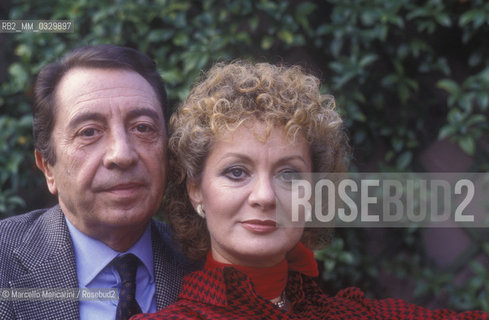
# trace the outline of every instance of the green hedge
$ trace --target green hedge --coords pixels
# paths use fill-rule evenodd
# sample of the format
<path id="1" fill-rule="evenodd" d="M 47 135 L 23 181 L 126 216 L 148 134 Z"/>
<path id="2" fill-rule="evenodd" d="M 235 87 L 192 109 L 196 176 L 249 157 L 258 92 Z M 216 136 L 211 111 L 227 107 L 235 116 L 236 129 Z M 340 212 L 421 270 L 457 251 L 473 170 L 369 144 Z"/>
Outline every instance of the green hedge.
<path id="1" fill-rule="evenodd" d="M 6 64 L 0 90 L 0 214 L 7 217 L 43 203 L 44 199 L 32 198 L 45 185 L 42 176 L 33 169 L 30 104 L 33 79 L 42 66 L 78 46 L 87 44 L 110 43 L 131 46 L 148 53 L 157 61 L 161 74 L 165 80 L 174 106 L 185 97 L 191 85 L 209 66 L 217 61 L 239 58 L 301 64 L 324 80 L 324 92 L 333 93 L 346 122 L 354 152 L 352 170 L 376 169 L 387 171 L 424 171 L 418 155 L 435 141 L 446 138 L 459 146 L 460 150 L 473 158 L 471 171 L 485 171 L 489 168 L 487 140 L 488 132 L 487 115 L 489 103 L 489 44 L 486 40 L 489 29 L 489 4 L 481 0 L 442 1 L 332 0 L 317 1 L 245 0 L 202 0 L 76 1 L 58 0 L 54 5 L 38 0 L 25 1 L 13 0 L 5 4 L 9 19 L 73 19 L 76 31 L 71 34 L 25 33 L 1 35 L 2 51 Z M 425 256 L 417 228 L 386 232 L 388 246 L 370 256 L 367 246 L 370 230 L 337 230 L 338 235 L 329 247 L 316 253 L 322 264 L 324 284 L 331 292 L 348 285 L 360 285 L 372 296 L 384 296 L 377 279 L 386 270 L 398 278 L 411 277 L 416 283 L 415 302 L 425 303 L 442 293 L 447 293 L 447 306 L 459 309 L 479 308 L 489 311 L 488 274 L 474 257 L 487 254 L 489 245 L 476 234 L 472 237 L 475 245 L 462 262 L 442 271 Z M 468 263 L 475 277 L 461 286 L 454 286 L 451 276 Z"/>

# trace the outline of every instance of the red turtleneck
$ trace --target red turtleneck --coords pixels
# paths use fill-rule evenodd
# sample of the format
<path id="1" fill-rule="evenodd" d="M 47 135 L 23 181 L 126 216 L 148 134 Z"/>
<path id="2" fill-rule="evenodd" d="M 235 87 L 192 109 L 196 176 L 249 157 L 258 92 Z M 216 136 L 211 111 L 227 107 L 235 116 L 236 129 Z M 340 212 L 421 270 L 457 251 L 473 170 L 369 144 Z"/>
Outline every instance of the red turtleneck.
<path id="1" fill-rule="evenodd" d="M 208 253 L 205 266 L 206 269 L 211 269 L 223 266 L 231 266 L 248 275 L 253 283 L 256 293 L 265 299 L 270 300 L 280 296 L 285 288 L 287 283 L 287 277 L 288 271 L 295 271 L 306 275 L 315 277 L 318 276 L 318 268 L 312 251 L 299 242 L 294 249 L 290 251 L 282 262 L 272 267 L 250 267 L 220 263 L 213 259 L 211 251 Z"/>

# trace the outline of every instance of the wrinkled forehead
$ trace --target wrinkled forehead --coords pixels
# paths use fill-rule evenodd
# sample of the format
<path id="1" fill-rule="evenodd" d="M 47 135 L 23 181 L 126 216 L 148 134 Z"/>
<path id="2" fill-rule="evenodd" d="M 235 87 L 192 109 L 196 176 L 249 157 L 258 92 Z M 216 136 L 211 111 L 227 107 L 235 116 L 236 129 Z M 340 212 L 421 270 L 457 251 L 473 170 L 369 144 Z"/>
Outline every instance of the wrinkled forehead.
<path id="1" fill-rule="evenodd" d="M 75 67 L 67 72 L 58 83 L 55 94 L 57 99 L 84 99 L 84 96 L 90 95 L 90 98 L 102 98 L 108 95 L 111 95 L 113 91 L 126 89 L 143 94 L 148 95 L 148 98 L 158 101 L 157 96 L 149 82 L 136 72 L 131 70 L 119 69 L 108 69 L 79 67 Z"/>

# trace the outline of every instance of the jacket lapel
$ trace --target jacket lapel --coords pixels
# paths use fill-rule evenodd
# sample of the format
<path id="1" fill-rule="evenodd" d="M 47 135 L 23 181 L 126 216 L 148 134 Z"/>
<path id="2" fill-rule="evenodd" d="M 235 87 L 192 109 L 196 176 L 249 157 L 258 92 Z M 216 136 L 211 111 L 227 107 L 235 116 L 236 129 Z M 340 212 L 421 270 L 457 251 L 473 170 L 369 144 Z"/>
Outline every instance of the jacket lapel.
<path id="1" fill-rule="evenodd" d="M 185 258 L 183 254 L 176 250 L 176 246 L 172 243 L 167 226 L 160 222 L 152 220 L 152 241 L 154 265 L 154 273 L 156 288 L 155 296 L 156 298 L 157 311 L 175 302 L 181 289 L 182 279 L 184 275 L 199 268 L 200 264 L 191 262 Z"/>
<path id="2" fill-rule="evenodd" d="M 61 209 L 57 206 L 45 212 L 26 234 L 22 245 L 14 249 L 14 254 L 26 273 L 19 278 L 9 282 L 10 288 L 33 288 L 37 289 L 50 288 L 78 288 L 76 265 L 72 243 Z M 79 318 L 78 300 L 52 300 L 42 299 L 40 300 L 14 300 L 13 304 L 18 319 L 74 319 Z"/>

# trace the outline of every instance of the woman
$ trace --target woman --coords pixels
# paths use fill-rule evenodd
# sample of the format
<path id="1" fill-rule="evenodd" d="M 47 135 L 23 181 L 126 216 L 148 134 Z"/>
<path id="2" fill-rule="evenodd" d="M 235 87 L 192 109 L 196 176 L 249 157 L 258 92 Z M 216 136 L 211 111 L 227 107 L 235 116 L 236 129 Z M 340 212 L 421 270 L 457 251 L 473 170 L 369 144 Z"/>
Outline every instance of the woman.
<path id="1" fill-rule="evenodd" d="M 334 297 L 325 296 L 312 279 L 319 274 L 311 249 L 321 245 L 328 236 L 326 229 L 305 229 L 301 227 L 284 227 L 278 220 L 291 215 L 290 190 L 291 178 L 313 172 L 342 172 L 346 170 L 347 143 L 340 118 L 334 109 L 333 97 L 320 95 L 318 78 L 306 74 L 298 67 L 280 67 L 267 64 L 254 64 L 235 62 L 227 65 L 218 64 L 209 71 L 205 80 L 194 88 L 185 102 L 172 117 L 170 127 L 171 135 L 169 143 L 172 186 L 166 196 L 166 217 L 186 255 L 193 259 L 206 259 L 204 270 L 195 272 L 185 278 L 179 300 L 173 305 L 155 314 L 139 315 L 132 319 L 402 319 L 478 319 L 487 316 L 477 312 L 456 315 L 448 310 L 431 311 L 393 299 L 377 301 L 366 299 L 361 291 L 355 288 L 345 289 Z"/>

